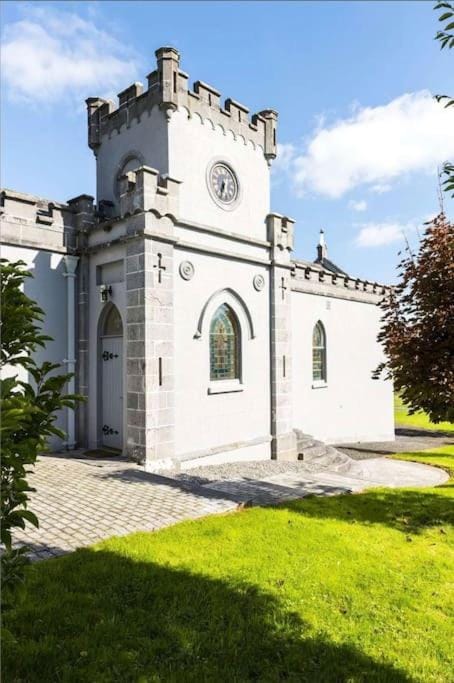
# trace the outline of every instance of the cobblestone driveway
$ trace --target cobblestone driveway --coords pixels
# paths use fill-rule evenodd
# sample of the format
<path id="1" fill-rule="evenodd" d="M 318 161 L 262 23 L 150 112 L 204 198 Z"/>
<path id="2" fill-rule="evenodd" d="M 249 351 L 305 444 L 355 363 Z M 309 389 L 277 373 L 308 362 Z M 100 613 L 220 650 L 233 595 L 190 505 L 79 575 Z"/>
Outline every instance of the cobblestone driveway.
<path id="1" fill-rule="evenodd" d="M 227 512 L 237 508 L 237 504 L 214 491 L 210 493 L 198 487 L 182 485 L 160 476 L 145 473 L 140 467 L 118 458 L 110 460 L 97 460 L 69 455 L 47 455 L 39 458 L 30 482 L 37 490 L 29 507 L 37 514 L 41 526 L 38 530 L 28 524 L 26 530 L 15 533 L 18 544 L 26 543 L 32 547 L 31 559 L 42 559 L 72 551 L 78 547 L 89 545 L 109 536 L 121 535 L 140 530 L 155 530 L 185 519 L 192 519 L 210 514 Z"/>
<path id="2" fill-rule="evenodd" d="M 234 510 L 246 504 L 264 505 L 311 495 L 327 495 L 360 491 L 371 486 L 432 486 L 444 482 L 449 476 L 441 470 L 423 465 L 374 458 L 362 462 L 360 471 L 345 473 L 329 471 L 309 472 L 303 462 L 284 463 L 269 460 L 265 461 L 201 467 L 184 473 L 167 473 L 163 475 L 147 473 L 141 467 L 120 458 L 102 460 L 88 457 L 79 452 L 41 456 L 29 481 L 37 490 L 33 495 L 30 507 L 40 519 L 40 529 L 30 526 L 15 534 L 17 544 L 27 543 L 32 549 L 31 558 L 36 560 L 56 556 L 116 535 L 123 535 L 136 531 L 153 531 L 180 521 Z"/>

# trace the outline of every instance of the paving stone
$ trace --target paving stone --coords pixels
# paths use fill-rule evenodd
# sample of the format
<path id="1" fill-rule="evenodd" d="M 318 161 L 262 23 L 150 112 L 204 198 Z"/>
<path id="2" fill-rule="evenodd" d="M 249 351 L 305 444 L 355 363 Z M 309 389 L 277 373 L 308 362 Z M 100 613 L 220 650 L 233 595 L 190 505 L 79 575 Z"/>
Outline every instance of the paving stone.
<path id="1" fill-rule="evenodd" d="M 366 461 L 362 475 L 355 477 L 336 472 L 309 472 L 302 462 L 262 461 L 200 467 L 183 473 L 167 472 L 164 476 L 147 473 L 137 464 L 120 459 L 93 460 L 76 453 L 72 454 L 40 456 L 29 482 L 37 491 L 31 494 L 30 509 L 36 512 L 40 521 L 39 530 L 29 525 L 16 533 L 16 545 L 30 545 L 30 559 L 38 560 L 63 554 L 112 536 L 128 534 L 137 531 L 154 531 L 179 521 L 232 511 L 245 504 L 267 505 L 308 495 L 335 495 L 376 485 L 403 486 L 426 486 L 441 483 L 447 479 L 447 474 L 440 470 L 422 465 L 393 461 L 382 458 Z"/>

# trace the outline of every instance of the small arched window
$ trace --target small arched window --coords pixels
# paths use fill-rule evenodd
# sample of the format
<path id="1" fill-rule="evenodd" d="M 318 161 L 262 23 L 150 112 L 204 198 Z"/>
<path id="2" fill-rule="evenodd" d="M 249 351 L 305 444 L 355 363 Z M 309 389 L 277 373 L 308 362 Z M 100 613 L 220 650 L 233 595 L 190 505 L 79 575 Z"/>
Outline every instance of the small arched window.
<path id="1" fill-rule="evenodd" d="M 318 382 L 326 382 L 327 377 L 326 366 L 326 336 L 324 328 L 321 322 L 319 320 L 314 327 L 312 341 L 312 357 L 313 381 Z"/>
<path id="2" fill-rule="evenodd" d="M 118 199 L 120 196 L 120 181 L 121 177 L 130 171 L 134 171 L 142 166 L 143 163 L 137 156 L 131 155 L 124 160 L 115 177 L 115 185 L 114 189 L 115 195 Z"/>
<path id="3" fill-rule="evenodd" d="M 123 327 L 121 317 L 118 310 L 116 306 L 112 305 L 105 318 L 102 332 L 103 336 L 122 336 L 123 332 Z"/>
<path id="4" fill-rule="evenodd" d="M 216 311 L 212 319 L 210 327 L 210 380 L 231 380 L 240 378 L 240 330 L 237 318 L 233 311 L 227 304 L 223 304 Z"/>

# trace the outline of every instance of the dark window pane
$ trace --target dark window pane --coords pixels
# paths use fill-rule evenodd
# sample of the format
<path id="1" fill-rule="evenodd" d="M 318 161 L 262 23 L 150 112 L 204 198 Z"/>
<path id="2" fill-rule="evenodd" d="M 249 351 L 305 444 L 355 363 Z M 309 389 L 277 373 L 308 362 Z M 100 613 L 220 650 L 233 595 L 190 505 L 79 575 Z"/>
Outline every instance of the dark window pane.
<path id="1" fill-rule="evenodd" d="M 108 336 L 120 336 L 123 334 L 123 330 L 122 321 L 118 310 L 116 306 L 112 306 L 106 317 L 104 324 L 103 335 Z"/>

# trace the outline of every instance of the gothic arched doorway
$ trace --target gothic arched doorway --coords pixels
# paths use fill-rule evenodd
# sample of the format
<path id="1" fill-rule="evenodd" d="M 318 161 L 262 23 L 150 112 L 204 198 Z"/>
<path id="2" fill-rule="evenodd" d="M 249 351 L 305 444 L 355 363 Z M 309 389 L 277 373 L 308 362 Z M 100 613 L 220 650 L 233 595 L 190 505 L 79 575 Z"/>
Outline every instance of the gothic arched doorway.
<path id="1" fill-rule="evenodd" d="M 100 377 L 101 390 L 100 403 L 101 414 L 100 428 L 102 445 L 109 448 L 122 449 L 123 445 L 123 327 L 120 313 L 115 305 L 110 304 L 103 313 L 100 323 L 99 343 L 101 368 Z"/>

